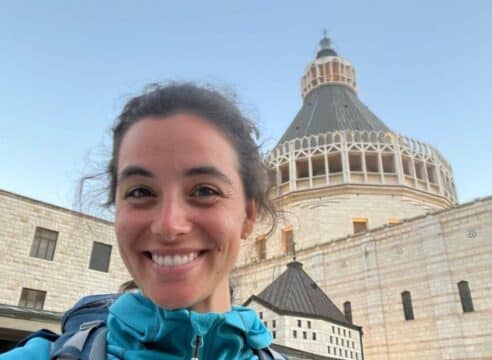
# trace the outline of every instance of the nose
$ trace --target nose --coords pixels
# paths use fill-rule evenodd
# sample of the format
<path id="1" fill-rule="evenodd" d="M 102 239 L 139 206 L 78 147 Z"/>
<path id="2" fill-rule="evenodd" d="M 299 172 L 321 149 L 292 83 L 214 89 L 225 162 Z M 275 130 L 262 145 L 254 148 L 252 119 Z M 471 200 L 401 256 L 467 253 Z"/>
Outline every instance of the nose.
<path id="1" fill-rule="evenodd" d="M 185 202 L 176 195 L 172 195 L 163 196 L 159 207 L 156 208 L 156 213 L 151 225 L 151 230 L 152 234 L 157 235 L 164 241 L 175 241 L 181 236 L 191 232 L 192 224 L 189 217 L 189 211 L 187 211 Z"/>

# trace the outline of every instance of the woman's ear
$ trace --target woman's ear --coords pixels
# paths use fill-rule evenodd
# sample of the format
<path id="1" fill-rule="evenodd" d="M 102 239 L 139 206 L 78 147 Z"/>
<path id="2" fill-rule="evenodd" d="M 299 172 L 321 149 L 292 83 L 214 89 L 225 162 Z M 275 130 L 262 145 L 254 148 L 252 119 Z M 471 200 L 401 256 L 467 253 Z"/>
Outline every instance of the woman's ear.
<path id="1" fill-rule="evenodd" d="M 246 239 L 252 232 L 256 221 L 257 213 L 257 208 L 256 201 L 252 199 L 248 199 L 246 203 L 246 216 L 244 220 L 241 236 L 242 239 Z"/>

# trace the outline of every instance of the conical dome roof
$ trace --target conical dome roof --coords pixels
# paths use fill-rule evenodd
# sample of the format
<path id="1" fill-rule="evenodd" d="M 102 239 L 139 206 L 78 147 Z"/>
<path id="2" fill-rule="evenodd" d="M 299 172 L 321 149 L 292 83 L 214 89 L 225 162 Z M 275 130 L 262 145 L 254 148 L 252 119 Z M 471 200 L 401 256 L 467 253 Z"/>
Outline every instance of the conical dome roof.
<path id="1" fill-rule="evenodd" d="M 360 101 L 355 93 L 349 88 L 343 85 L 333 84 L 328 84 L 317 88 L 308 93 L 300 110 L 278 143 L 282 143 L 299 137 L 318 134 L 340 130 L 389 131 L 391 130 L 378 118 Z"/>
<path id="2" fill-rule="evenodd" d="M 347 321 L 344 315 L 307 273 L 303 270 L 301 262 L 293 261 L 288 264 L 287 270 L 283 273 L 268 286 L 257 296 L 252 297 L 245 303 L 248 304 L 251 300 L 256 299 L 263 303 L 268 305 L 280 313 L 289 313 L 327 319 L 350 326 L 354 326 Z"/>

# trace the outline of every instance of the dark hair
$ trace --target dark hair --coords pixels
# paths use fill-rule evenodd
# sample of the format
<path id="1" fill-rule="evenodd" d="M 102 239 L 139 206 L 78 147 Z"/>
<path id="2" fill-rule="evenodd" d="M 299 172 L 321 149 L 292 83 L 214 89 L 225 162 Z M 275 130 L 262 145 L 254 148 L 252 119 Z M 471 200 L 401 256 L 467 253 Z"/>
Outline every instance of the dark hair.
<path id="1" fill-rule="evenodd" d="M 242 180 L 246 198 L 255 200 L 260 216 L 268 216 L 272 221 L 271 232 L 276 224 L 276 215 L 273 205 L 268 197 L 268 170 L 264 163 L 255 139 L 259 138 L 259 132 L 254 123 L 243 115 L 234 101 L 218 91 L 208 86 L 198 86 L 190 82 L 180 83 L 173 82 L 165 85 L 156 84 L 148 85 L 142 94 L 133 98 L 127 102 L 117 119 L 112 131 L 113 139 L 112 155 L 106 170 L 109 177 L 108 197 L 106 205 L 113 205 L 115 201 L 118 156 L 122 140 L 129 128 L 135 123 L 145 117 L 153 116 L 166 117 L 179 113 L 186 113 L 198 115 L 215 125 L 228 139 L 238 155 L 239 163 L 239 173 Z"/>

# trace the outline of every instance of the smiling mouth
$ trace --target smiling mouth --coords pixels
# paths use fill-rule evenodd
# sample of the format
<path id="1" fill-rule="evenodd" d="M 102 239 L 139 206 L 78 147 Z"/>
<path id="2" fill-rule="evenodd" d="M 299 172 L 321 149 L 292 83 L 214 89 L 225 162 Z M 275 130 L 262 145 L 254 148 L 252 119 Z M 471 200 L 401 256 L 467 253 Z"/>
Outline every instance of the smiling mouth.
<path id="1" fill-rule="evenodd" d="M 186 265 L 194 261 L 198 257 L 204 254 L 206 251 L 195 251 L 193 252 L 170 255 L 161 255 L 153 253 L 147 252 L 144 254 L 148 257 L 156 264 L 160 266 L 164 266 L 169 267 Z"/>

